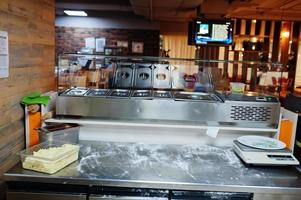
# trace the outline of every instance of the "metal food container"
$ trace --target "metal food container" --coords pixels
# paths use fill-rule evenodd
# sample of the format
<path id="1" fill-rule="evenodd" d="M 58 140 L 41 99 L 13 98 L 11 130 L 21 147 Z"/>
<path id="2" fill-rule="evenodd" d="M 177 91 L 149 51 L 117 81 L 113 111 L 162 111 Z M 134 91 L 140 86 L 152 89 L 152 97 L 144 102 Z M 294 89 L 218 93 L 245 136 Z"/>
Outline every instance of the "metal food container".
<path id="1" fill-rule="evenodd" d="M 70 164 L 78 159 L 79 151 L 79 145 L 70 144 L 65 142 L 51 141 L 41 143 L 30 148 L 28 148 L 20 152 L 19 154 L 21 158 L 23 168 L 35 171 L 51 174 L 55 173 Z"/>
<path id="2" fill-rule="evenodd" d="M 117 88 L 131 88 L 133 84 L 134 74 L 134 68 L 133 64 L 125 63 L 121 63 L 123 64 L 118 64 L 115 74 L 114 79 L 114 87 Z"/>
<path id="3" fill-rule="evenodd" d="M 84 96 L 88 90 L 85 88 L 79 88 L 75 87 L 73 88 L 72 88 L 63 93 L 62 95 L 67 96 Z"/>
<path id="4" fill-rule="evenodd" d="M 151 64 L 138 64 L 136 67 L 135 71 L 134 88 L 143 89 L 148 89 L 152 88 L 153 81 L 152 66 Z"/>
<path id="5" fill-rule="evenodd" d="M 90 89 L 85 95 L 85 96 L 92 97 L 106 97 L 106 96 L 108 92 L 108 90 L 106 89 Z"/>
<path id="6" fill-rule="evenodd" d="M 134 90 L 132 93 L 131 98 L 136 99 L 152 99 L 153 97 L 153 92 L 150 90 Z"/>
<path id="7" fill-rule="evenodd" d="M 176 91 L 178 92 L 174 92 L 173 95 L 175 99 L 176 100 L 193 101 L 199 101 L 216 102 L 222 102 L 222 100 L 216 95 L 212 93 L 194 92 L 188 92 Z"/>
<path id="8" fill-rule="evenodd" d="M 154 67 L 153 75 L 154 79 L 153 88 L 160 89 L 171 89 L 171 78 L 170 67 L 169 65 L 161 64 L 156 64 Z"/>
<path id="9" fill-rule="evenodd" d="M 40 144 L 41 142 L 50 141 L 62 141 L 72 143 L 78 143 L 79 137 L 79 130 L 80 126 L 79 124 L 71 123 L 60 123 L 58 124 L 54 124 L 45 126 L 38 129 Z"/>
<path id="10" fill-rule="evenodd" d="M 113 98 L 129 98 L 131 94 L 131 90 L 123 89 L 112 89 L 114 90 L 110 90 L 110 93 L 109 91 L 108 96 L 112 97 Z"/>

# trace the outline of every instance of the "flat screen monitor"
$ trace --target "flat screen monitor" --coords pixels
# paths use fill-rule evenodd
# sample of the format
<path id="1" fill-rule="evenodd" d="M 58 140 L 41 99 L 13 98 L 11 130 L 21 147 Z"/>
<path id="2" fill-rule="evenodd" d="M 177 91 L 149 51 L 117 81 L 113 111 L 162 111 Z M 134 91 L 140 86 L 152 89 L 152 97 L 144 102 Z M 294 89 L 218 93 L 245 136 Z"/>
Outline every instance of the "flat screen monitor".
<path id="1" fill-rule="evenodd" d="M 223 21 L 203 20 L 195 20 L 193 29 L 194 43 L 197 45 L 231 45 L 233 41 L 233 35 L 232 31 L 233 31 L 232 25 L 232 21 Z"/>

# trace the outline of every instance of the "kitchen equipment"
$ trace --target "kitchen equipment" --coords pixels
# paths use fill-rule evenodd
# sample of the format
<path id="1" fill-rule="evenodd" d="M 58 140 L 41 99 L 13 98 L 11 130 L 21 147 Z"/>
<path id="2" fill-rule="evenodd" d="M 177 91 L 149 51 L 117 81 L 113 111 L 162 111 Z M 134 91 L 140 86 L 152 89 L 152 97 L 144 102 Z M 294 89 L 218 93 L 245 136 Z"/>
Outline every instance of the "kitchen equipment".
<path id="1" fill-rule="evenodd" d="M 258 102 L 267 103 L 271 102 L 275 103 L 279 102 L 277 98 L 275 96 L 265 95 L 257 95 L 253 96 L 249 95 L 236 94 L 230 93 L 224 93 L 223 95 L 225 99 L 230 101 L 245 102 Z M 263 105 L 265 105 L 264 103 Z"/>
<path id="2" fill-rule="evenodd" d="M 232 128 L 265 128 L 265 132 L 273 132 L 278 128 L 280 111 L 280 105 L 278 99 L 272 96 L 256 94 L 251 94 L 254 96 L 247 96 L 243 94 L 234 94 L 228 93 L 222 94 L 215 92 L 213 86 L 209 71 L 205 67 L 195 65 L 195 60 L 185 60 L 171 59 L 167 61 L 157 58 L 142 57 L 137 58 L 133 57 L 110 57 L 114 70 L 115 68 L 112 87 L 106 95 L 106 98 L 89 98 L 90 92 L 83 96 L 73 96 L 59 95 L 57 99 L 56 112 L 57 116 L 61 118 L 72 118 L 76 117 L 100 119 L 123 120 L 168 123 L 178 123 L 202 125 L 214 124 L 214 126 Z M 187 87 L 192 87 L 194 82 L 194 90 L 198 90 L 198 92 L 191 92 L 183 91 L 185 84 L 184 77 L 185 73 L 188 83 Z M 136 91 L 132 94 L 133 90 L 153 90 L 151 98 L 149 92 L 145 91 Z M 171 79 L 174 79 L 175 86 L 172 94 Z M 148 88 L 151 82 L 150 75 L 153 80 L 153 87 Z M 173 68 L 173 73 L 176 77 L 171 77 L 171 68 Z"/>
<path id="3" fill-rule="evenodd" d="M 238 82 L 230 82 L 230 88 L 232 93 L 234 93 L 243 94 L 245 89 L 245 86 L 246 84 Z"/>
<path id="4" fill-rule="evenodd" d="M 296 127 L 295 145 L 294 146 L 294 154 L 299 161 L 301 162 L 301 114 L 298 114 L 297 122 Z"/>
<path id="5" fill-rule="evenodd" d="M 184 87 L 187 89 L 193 89 L 195 86 L 196 81 L 197 83 L 197 77 L 194 75 L 185 74 L 183 77 L 184 81 Z"/>
<path id="6" fill-rule="evenodd" d="M 123 98 L 129 98 L 131 94 L 131 90 L 121 89 L 113 89 L 112 91 L 111 89 L 108 96 L 112 97 Z"/>
<path id="7" fill-rule="evenodd" d="M 85 95 L 85 96 L 94 97 L 106 97 L 106 95 L 108 92 L 108 90 L 106 89 L 90 89 Z"/>
<path id="8" fill-rule="evenodd" d="M 59 123 L 57 124 L 53 124 L 38 128 L 39 138 L 40 143 L 47 141 L 63 141 L 71 143 L 78 143 L 80 125 L 73 123 Z"/>
<path id="9" fill-rule="evenodd" d="M 113 83 L 114 88 L 131 88 L 133 84 L 134 76 L 134 68 L 133 64 L 129 63 L 119 63 L 118 65 L 117 63 L 117 68 L 115 72 L 114 81 L 114 85 Z"/>
<path id="10" fill-rule="evenodd" d="M 267 137 L 252 135 L 247 135 L 238 138 L 237 141 L 244 145 L 249 147 L 261 149 L 268 150 L 277 150 L 284 149 L 286 146 L 286 144 L 276 139 Z"/>
<path id="11" fill-rule="evenodd" d="M 294 112 L 301 112 L 301 96 L 296 94 L 291 94 L 291 93 L 287 95 L 284 101 L 284 106 L 285 108 Z"/>
<path id="12" fill-rule="evenodd" d="M 197 65 L 192 65 L 188 63 L 187 63 L 189 66 L 182 64 L 171 65 L 171 81 L 172 89 L 175 90 L 190 90 L 195 91 L 196 84 L 199 82 L 198 73 L 199 69 Z"/>
<path id="13" fill-rule="evenodd" d="M 175 65 L 171 66 L 171 79 L 172 89 L 176 90 L 180 90 L 184 89 L 184 85 L 183 74 L 185 74 L 185 69 L 187 69 L 184 64 L 184 66 L 179 65 Z"/>
<path id="14" fill-rule="evenodd" d="M 261 149 L 250 147 L 240 143 L 239 141 L 235 140 L 233 142 L 234 151 L 245 163 L 253 165 L 277 165 L 281 166 L 286 165 L 299 165 L 299 164 L 298 160 L 294 157 L 291 151 L 285 148 L 283 149 L 272 150 L 270 149 Z"/>
<path id="15" fill-rule="evenodd" d="M 174 95 L 175 100 L 184 100 L 201 101 L 215 101 L 220 102 L 221 100 L 218 96 L 212 93 L 213 94 L 208 93 L 194 92 L 186 92 L 181 91 L 177 92 L 173 92 L 173 97 Z"/>
<path id="16" fill-rule="evenodd" d="M 131 98 L 135 98 L 139 99 L 143 98 L 144 99 L 151 99 L 153 98 L 153 94 L 151 90 L 134 90 L 132 93 Z"/>
<path id="17" fill-rule="evenodd" d="M 172 98 L 172 93 L 168 91 L 162 91 L 156 90 L 158 91 L 154 91 L 153 94 L 154 98 L 157 98 L 170 99 Z"/>
<path id="18" fill-rule="evenodd" d="M 62 95 L 67 96 L 84 96 L 85 94 L 88 90 L 85 88 L 80 88 L 74 87 L 76 88 L 72 88 L 63 93 L 62 94 Z"/>
<path id="19" fill-rule="evenodd" d="M 100 187 L 95 186 L 90 188 L 90 193 L 89 200 L 168 200 L 168 190 L 147 189 L 133 188 L 122 188 L 104 187 L 106 188 Z"/>
<path id="20" fill-rule="evenodd" d="M 168 198 L 151 197 L 132 196 L 123 196 L 121 195 L 126 195 L 126 193 L 124 194 L 119 194 L 122 196 L 115 195 L 117 196 L 113 195 L 110 195 L 109 197 L 106 195 L 98 195 L 92 194 L 89 199 L 92 200 L 168 200 Z"/>
<path id="21" fill-rule="evenodd" d="M 154 67 L 153 73 L 154 79 L 153 88 L 162 89 L 171 89 L 171 76 L 170 67 L 169 65 L 161 64 L 155 64 Z"/>
<path id="22" fill-rule="evenodd" d="M 301 162 L 301 97 L 300 95 L 296 93 L 292 94 L 291 93 L 287 95 L 284 101 L 284 108 L 288 110 L 289 112 L 293 112 L 290 115 L 292 122 L 294 122 L 295 128 L 295 132 L 291 134 L 294 135 L 295 133 L 295 139 L 293 147 L 294 156 Z"/>
<path id="23" fill-rule="evenodd" d="M 86 195 L 83 193 L 77 194 L 79 193 L 61 193 L 63 192 L 57 193 L 59 192 L 52 193 L 48 192 L 50 193 L 43 192 L 45 193 L 41 193 L 41 191 L 32 192 L 29 190 L 25 190 L 21 191 L 8 191 L 7 194 L 7 200 L 21 200 L 19 199 L 28 200 L 42 200 L 40 199 L 47 200 L 86 200 Z"/>
<path id="24" fill-rule="evenodd" d="M 260 94 L 258 92 L 250 91 L 245 91 L 243 94 L 246 96 L 259 96 Z"/>
<path id="25" fill-rule="evenodd" d="M 135 70 L 134 88 L 144 89 L 148 89 L 152 88 L 153 80 L 152 65 L 150 64 L 137 64 Z"/>
<path id="26" fill-rule="evenodd" d="M 251 200 L 253 199 L 253 195 L 251 193 L 233 192 L 216 192 L 198 191 L 172 191 L 171 198 L 171 200 L 198 200 L 196 199 L 203 200 Z"/>
<path id="27" fill-rule="evenodd" d="M 26 169 L 52 174 L 58 171 L 78 159 L 79 149 L 78 145 L 69 144 L 64 142 L 52 141 L 41 143 L 30 148 L 24 150 L 19 153 L 22 163 L 22 167 Z"/>
<path id="28" fill-rule="evenodd" d="M 134 120 L 139 121 L 144 120 L 151 121 L 149 120 L 171 121 L 181 121 L 182 123 L 205 124 L 209 122 L 213 122 L 219 126 L 237 127 L 244 128 L 259 128 L 278 129 L 280 110 L 280 105 L 277 98 L 269 96 L 255 96 L 233 95 L 213 93 L 221 99 L 220 101 L 197 100 L 185 99 L 180 101 L 173 99 L 173 95 L 170 91 L 154 90 L 152 100 L 140 98 L 129 98 L 131 90 L 112 90 L 109 94 L 107 98 L 94 98 L 80 97 L 60 96 L 57 100 L 57 116 L 62 117 L 78 116 L 82 117 L 107 118 L 118 120 Z M 123 102 L 115 98 L 124 98 Z M 164 114 L 161 113 L 164 107 Z M 165 100 L 158 102 L 159 99 Z M 113 108 L 108 111 L 108 108 Z"/>

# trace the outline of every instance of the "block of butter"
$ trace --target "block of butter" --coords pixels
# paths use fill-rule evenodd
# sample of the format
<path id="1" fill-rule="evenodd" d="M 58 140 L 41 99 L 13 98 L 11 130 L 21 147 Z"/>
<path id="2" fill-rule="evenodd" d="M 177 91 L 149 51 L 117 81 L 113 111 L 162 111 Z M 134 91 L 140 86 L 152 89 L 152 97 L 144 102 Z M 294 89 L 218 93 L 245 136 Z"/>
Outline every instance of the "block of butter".
<path id="1" fill-rule="evenodd" d="M 79 151 L 79 146 L 72 144 L 64 144 L 57 142 L 45 142 L 20 152 L 22 163 L 22 168 L 50 174 L 56 173 L 58 171 L 78 159 Z"/>

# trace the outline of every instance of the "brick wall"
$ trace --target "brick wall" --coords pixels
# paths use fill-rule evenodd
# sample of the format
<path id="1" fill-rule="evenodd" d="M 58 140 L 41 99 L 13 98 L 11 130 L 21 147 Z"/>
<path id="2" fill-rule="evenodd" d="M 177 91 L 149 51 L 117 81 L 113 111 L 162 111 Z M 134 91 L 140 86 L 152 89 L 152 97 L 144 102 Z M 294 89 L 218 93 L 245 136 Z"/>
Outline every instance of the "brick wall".
<path id="1" fill-rule="evenodd" d="M 85 46 L 85 38 L 90 37 L 96 37 L 94 38 L 102 37 L 106 38 L 106 45 L 112 45 L 116 44 L 117 40 L 122 40 L 128 41 L 129 47 L 129 55 L 134 55 L 131 52 L 131 45 L 132 41 L 143 42 L 144 44 L 144 51 L 143 56 L 159 56 L 159 37 L 160 33 L 159 30 L 146 30 L 112 29 L 86 28 L 67 27 L 63 27 L 57 26 L 56 28 L 56 54 L 58 55 L 63 53 L 72 52 L 77 52 L 80 48 Z"/>

